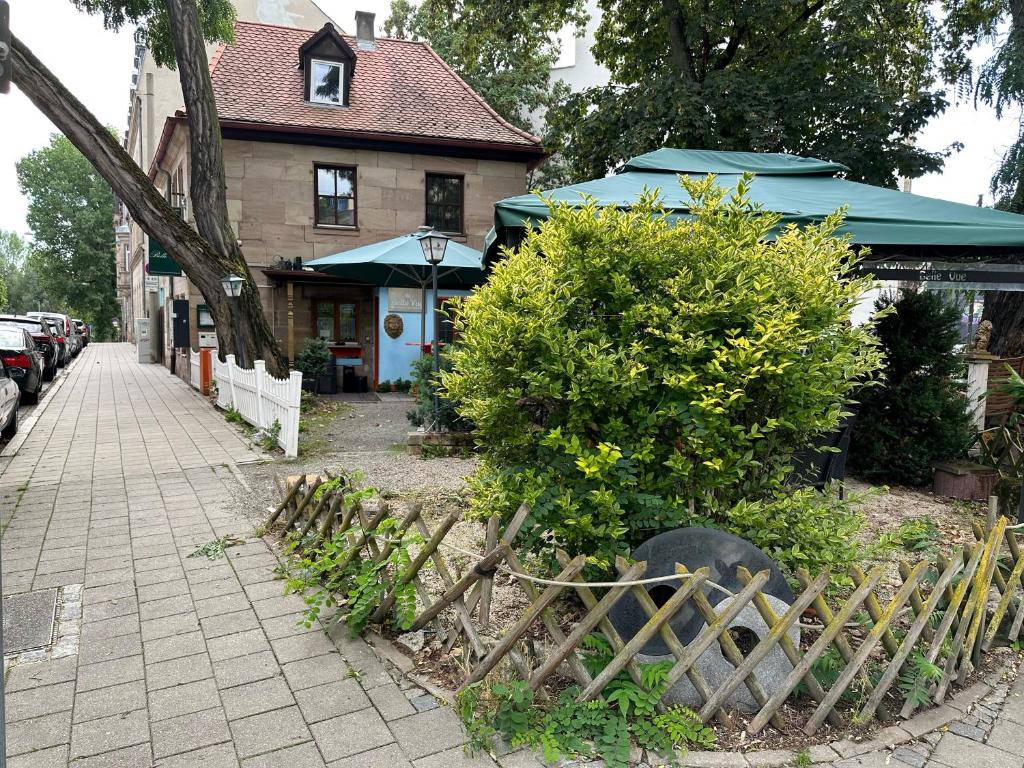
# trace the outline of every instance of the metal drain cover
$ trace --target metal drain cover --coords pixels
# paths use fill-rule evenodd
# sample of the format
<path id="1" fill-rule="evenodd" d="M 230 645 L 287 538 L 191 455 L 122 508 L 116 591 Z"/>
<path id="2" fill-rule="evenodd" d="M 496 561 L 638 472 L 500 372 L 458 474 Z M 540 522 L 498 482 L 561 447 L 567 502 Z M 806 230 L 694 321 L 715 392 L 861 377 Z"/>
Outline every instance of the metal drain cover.
<path id="1" fill-rule="evenodd" d="M 3 649 L 5 655 L 44 647 L 52 643 L 57 588 L 16 594 L 3 598 Z"/>

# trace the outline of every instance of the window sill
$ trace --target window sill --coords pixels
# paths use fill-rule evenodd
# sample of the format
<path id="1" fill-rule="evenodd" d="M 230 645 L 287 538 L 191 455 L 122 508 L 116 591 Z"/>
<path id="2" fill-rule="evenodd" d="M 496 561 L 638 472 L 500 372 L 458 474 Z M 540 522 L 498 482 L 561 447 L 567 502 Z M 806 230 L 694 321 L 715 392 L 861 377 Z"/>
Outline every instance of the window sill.
<path id="1" fill-rule="evenodd" d="M 359 227 L 357 226 L 334 225 L 322 224 L 314 224 L 313 227 L 314 232 L 337 234 L 342 233 L 355 234 L 359 234 Z"/>

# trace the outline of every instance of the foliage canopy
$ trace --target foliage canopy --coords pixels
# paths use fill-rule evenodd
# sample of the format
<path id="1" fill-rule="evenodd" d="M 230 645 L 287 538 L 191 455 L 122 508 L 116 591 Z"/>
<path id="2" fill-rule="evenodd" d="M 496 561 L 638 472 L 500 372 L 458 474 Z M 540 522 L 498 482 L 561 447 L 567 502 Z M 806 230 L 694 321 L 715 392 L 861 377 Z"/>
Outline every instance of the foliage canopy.
<path id="1" fill-rule="evenodd" d="M 488 283 L 467 299 L 456 322 L 461 341 L 450 351 L 452 370 L 441 373 L 447 395 L 476 427 L 484 452 L 473 502 L 481 514 L 510 514 L 525 500 L 534 510 L 524 529 L 527 547 L 549 540 L 602 566 L 658 531 L 691 524 L 730 526 L 729 511 L 739 503 L 766 503 L 778 513 L 786 506 L 784 483 L 792 453 L 817 434 L 834 429 L 860 380 L 878 368 L 882 360 L 868 328 L 850 325 L 850 314 L 869 282 L 850 273 L 852 255 L 845 239 L 834 237 L 841 215 L 804 230 L 790 228 L 767 240 L 779 217 L 754 210 L 747 200 L 748 176 L 729 199 L 709 180 L 681 180 L 694 199 L 693 220 L 673 223 L 649 194 L 631 209 L 552 206 L 551 218 L 495 267 Z M 759 531 L 744 531 L 756 545 Z"/>
<path id="2" fill-rule="evenodd" d="M 112 332 L 112 321 L 119 313 L 116 291 L 116 272 L 113 225 L 114 197 L 108 184 L 66 137 L 54 133 L 48 145 L 31 153 L 19 161 L 16 167 L 19 186 L 29 200 L 27 222 L 32 232 L 36 254 L 33 265 L 48 297 L 58 305 L 42 309 L 67 309 L 91 324 L 99 340 L 109 338 Z"/>
<path id="3" fill-rule="evenodd" d="M 170 19 L 165 0 L 72 0 L 78 9 L 87 13 L 103 17 L 105 28 L 118 30 L 126 24 L 135 25 L 143 29 L 147 45 L 157 64 L 172 69 L 178 67 L 171 36 Z M 195 0 L 198 13 L 202 36 L 208 43 L 233 40 L 236 14 L 231 0 Z"/>
<path id="4" fill-rule="evenodd" d="M 600 177 L 627 158 L 664 146 L 728 150 L 789 152 L 827 158 L 849 165 L 854 179 L 894 187 L 897 174 L 912 177 L 940 169 L 945 153 L 919 148 L 913 140 L 929 119 L 945 110 L 945 94 L 934 87 L 933 58 L 937 28 L 925 0 L 751 0 L 741 3 L 672 0 L 653 4 L 643 0 L 600 0 L 602 15 L 593 54 L 610 72 L 611 83 L 576 94 L 551 117 L 553 147 L 564 156 L 571 177 L 578 180 Z"/>

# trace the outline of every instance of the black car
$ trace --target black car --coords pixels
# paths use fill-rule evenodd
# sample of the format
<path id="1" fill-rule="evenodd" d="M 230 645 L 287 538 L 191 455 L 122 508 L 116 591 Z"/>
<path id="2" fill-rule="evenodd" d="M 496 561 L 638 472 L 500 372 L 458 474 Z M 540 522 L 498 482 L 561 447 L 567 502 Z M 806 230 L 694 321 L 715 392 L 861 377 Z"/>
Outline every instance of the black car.
<path id="1" fill-rule="evenodd" d="M 24 316 L 10 315 L 0 315 L 0 326 L 12 326 L 24 328 L 31 334 L 37 348 L 43 356 L 44 367 L 43 372 L 43 379 L 48 382 L 55 377 L 58 368 L 62 363 L 62 353 L 56 339 L 51 330 L 51 326 L 44 320 Z"/>
<path id="2" fill-rule="evenodd" d="M 31 334 L 26 329 L 10 326 L 0 326 L 0 357 L 10 378 L 18 384 L 22 401 L 31 404 L 37 403 L 43 384 L 43 356 L 37 348 Z"/>
<path id="3" fill-rule="evenodd" d="M 49 318 L 36 318 L 41 322 L 46 324 L 57 346 L 58 351 L 57 360 L 58 367 L 64 367 L 71 361 L 70 346 L 67 339 L 61 330 L 57 321 Z"/>

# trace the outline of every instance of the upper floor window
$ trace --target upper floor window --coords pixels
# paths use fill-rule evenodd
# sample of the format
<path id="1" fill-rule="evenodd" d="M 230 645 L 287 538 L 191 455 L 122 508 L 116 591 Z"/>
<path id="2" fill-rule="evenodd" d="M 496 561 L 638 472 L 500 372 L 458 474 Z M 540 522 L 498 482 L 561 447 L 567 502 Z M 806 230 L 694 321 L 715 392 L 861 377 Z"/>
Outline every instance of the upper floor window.
<path id="1" fill-rule="evenodd" d="M 316 103 L 340 105 L 344 102 L 343 95 L 343 81 L 344 65 L 338 62 L 313 59 L 310 63 L 311 69 L 309 81 L 309 101 Z"/>
<path id="2" fill-rule="evenodd" d="M 315 225 L 356 227 L 357 223 L 356 212 L 356 168 L 350 167 L 315 165 Z"/>
<path id="3" fill-rule="evenodd" d="M 356 55 L 350 45 L 338 32 L 331 23 L 327 23 L 303 43 L 299 49 L 299 67 L 303 72 L 304 94 L 303 98 L 309 103 L 336 106 L 348 106 L 352 81 L 356 65 Z"/>
<path id="4" fill-rule="evenodd" d="M 463 233 L 463 187 L 464 181 L 463 176 L 428 173 L 426 177 L 426 201 L 425 224 L 438 231 L 457 233 Z"/>

